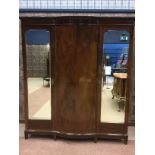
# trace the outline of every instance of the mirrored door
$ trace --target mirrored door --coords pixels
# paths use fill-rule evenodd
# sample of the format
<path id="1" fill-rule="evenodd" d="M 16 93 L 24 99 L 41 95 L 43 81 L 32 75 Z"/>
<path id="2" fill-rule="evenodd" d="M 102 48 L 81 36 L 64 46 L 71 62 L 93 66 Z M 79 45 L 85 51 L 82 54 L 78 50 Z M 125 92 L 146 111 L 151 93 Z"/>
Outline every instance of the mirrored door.
<path id="1" fill-rule="evenodd" d="M 101 98 L 101 109 L 100 122 L 103 123 L 114 123 L 121 124 L 125 123 L 125 110 L 127 102 L 127 98 L 126 94 L 127 90 L 128 67 L 128 63 L 129 47 L 130 34 L 128 31 L 111 29 L 106 31 L 102 34 L 103 40 L 103 44 L 102 42 L 103 47 L 102 54 L 102 67 Z"/>
<path id="2" fill-rule="evenodd" d="M 26 55 L 26 64 L 27 74 L 28 104 L 28 119 L 35 120 L 51 120 L 51 100 L 52 102 L 51 95 L 51 58 L 50 37 L 50 33 L 48 30 L 44 29 L 30 29 L 25 33 Z"/>

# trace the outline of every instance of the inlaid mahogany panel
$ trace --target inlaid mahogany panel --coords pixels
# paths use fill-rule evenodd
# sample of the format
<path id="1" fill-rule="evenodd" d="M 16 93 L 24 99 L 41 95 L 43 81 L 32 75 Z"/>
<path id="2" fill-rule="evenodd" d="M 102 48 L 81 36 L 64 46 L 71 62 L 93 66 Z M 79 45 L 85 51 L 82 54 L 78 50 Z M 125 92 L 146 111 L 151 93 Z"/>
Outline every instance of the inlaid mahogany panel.
<path id="1" fill-rule="evenodd" d="M 55 109 L 53 109 L 54 116 L 53 117 L 53 126 L 54 130 L 71 133 L 91 133 L 95 132 L 96 128 L 95 122 L 96 116 L 95 96 L 96 92 L 96 86 L 97 54 L 98 30 L 97 26 L 89 25 L 69 25 L 67 26 L 56 26 L 55 29 L 55 94 L 55 98 L 54 105 Z"/>

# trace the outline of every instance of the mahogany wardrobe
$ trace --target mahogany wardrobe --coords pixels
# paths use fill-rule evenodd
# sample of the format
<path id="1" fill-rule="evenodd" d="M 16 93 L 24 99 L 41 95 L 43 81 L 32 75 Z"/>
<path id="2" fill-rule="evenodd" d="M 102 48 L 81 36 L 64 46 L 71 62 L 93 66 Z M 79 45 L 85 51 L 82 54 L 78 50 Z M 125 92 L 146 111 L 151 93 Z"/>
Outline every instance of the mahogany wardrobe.
<path id="1" fill-rule="evenodd" d="M 24 86 L 25 108 L 25 137 L 26 139 L 34 135 L 47 135 L 51 136 L 55 139 L 61 137 L 65 138 L 82 139 L 92 138 L 95 142 L 98 139 L 117 139 L 122 140 L 126 145 L 128 140 L 128 129 L 129 101 L 132 78 L 131 73 L 134 30 L 134 18 L 127 18 L 77 17 L 21 17 L 22 39 L 22 48 L 24 72 Z"/>

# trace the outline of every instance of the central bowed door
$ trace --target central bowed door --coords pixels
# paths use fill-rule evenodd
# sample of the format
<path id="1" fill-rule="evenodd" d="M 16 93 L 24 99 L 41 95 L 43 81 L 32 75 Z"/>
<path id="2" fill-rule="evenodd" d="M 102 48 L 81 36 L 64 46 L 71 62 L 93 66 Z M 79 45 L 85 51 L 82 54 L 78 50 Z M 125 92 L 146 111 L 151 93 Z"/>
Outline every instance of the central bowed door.
<path id="1" fill-rule="evenodd" d="M 54 96 L 53 115 L 53 129 L 57 131 L 69 133 L 82 133 L 82 134 L 95 132 L 96 128 L 96 107 L 95 103 L 96 97 L 96 81 L 97 59 L 98 32 L 97 26 L 89 25 L 67 25 L 65 26 L 56 26 L 55 29 L 55 90 Z"/>

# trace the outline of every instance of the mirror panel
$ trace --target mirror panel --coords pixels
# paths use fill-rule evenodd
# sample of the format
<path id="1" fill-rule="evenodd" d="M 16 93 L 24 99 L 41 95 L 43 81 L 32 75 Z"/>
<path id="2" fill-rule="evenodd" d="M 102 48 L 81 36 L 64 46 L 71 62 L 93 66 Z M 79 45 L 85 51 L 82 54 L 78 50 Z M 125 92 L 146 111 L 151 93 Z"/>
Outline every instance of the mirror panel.
<path id="1" fill-rule="evenodd" d="M 51 120 L 51 87 L 50 83 L 51 79 L 50 68 L 51 61 L 50 60 L 50 32 L 44 29 L 29 29 L 25 34 L 26 46 L 26 50 L 27 70 L 27 77 L 28 97 L 28 115 L 29 119 L 38 120 Z"/>
<path id="2" fill-rule="evenodd" d="M 101 122 L 108 123 L 124 123 L 125 119 L 125 114 L 126 96 L 126 92 L 127 74 L 128 70 L 127 66 L 128 62 L 129 40 L 130 39 L 129 32 L 121 30 L 109 30 L 104 33 L 103 40 L 104 40 L 103 44 L 102 61 L 102 72 L 101 93 L 101 119 L 100 117 Z"/>

